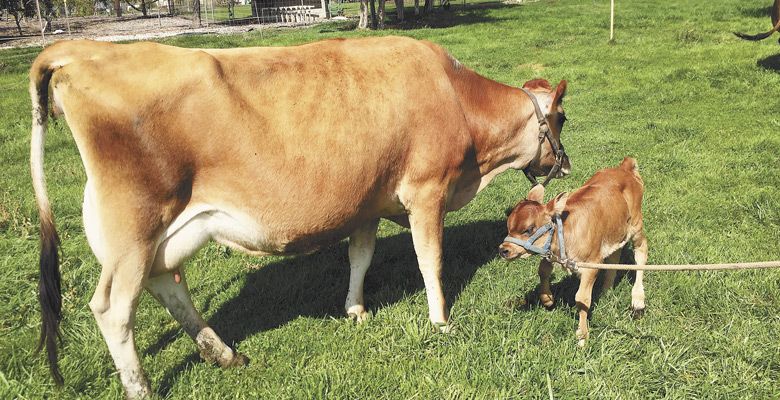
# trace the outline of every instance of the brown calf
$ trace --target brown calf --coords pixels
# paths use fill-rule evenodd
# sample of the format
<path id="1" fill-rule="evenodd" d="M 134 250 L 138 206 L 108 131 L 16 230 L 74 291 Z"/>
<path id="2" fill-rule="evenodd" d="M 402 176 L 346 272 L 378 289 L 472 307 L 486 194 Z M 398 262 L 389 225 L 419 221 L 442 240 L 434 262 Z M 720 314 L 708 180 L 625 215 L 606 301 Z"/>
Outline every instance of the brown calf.
<path id="1" fill-rule="evenodd" d="M 600 170 L 580 188 L 570 194 L 562 193 L 546 204 L 542 204 L 545 188 L 538 184 L 529 193 L 528 198 L 516 205 L 507 222 L 509 237 L 527 241 L 538 228 L 550 223 L 556 214 L 563 220 L 564 242 L 567 258 L 574 261 L 598 263 L 618 263 L 622 248 L 632 240 L 637 265 L 645 265 L 647 260 L 647 241 L 643 231 L 643 223 L 641 206 L 644 187 L 635 158 L 626 157 L 618 167 Z M 580 285 L 575 297 L 579 311 L 579 326 L 576 333 L 579 346 L 584 345 L 588 335 L 587 315 L 591 305 L 592 289 L 599 271 L 594 269 L 582 269 L 577 271 L 580 279 Z M 550 260 L 544 258 L 539 265 L 540 287 L 540 300 L 545 307 L 553 306 L 554 301 L 550 286 L 550 277 L 553 266 Z M 637 270 L 635 283 L 632 292 L 632 310 L 638 316 L 645 308 L 642 270 Z M 522 246 L 506 241 L 499 246 L 499 254 L 506 259 L 525 258 L 533 255 Z M 550 249 L 553 255 L 560 255 L 557 228 L 538 238 L 533 244 L 540 247 L 547 239 L 548 235 L 554 235 Z M 605 272 L 604 289 L 611 287 L 615 276 L 615 270 Z"/>

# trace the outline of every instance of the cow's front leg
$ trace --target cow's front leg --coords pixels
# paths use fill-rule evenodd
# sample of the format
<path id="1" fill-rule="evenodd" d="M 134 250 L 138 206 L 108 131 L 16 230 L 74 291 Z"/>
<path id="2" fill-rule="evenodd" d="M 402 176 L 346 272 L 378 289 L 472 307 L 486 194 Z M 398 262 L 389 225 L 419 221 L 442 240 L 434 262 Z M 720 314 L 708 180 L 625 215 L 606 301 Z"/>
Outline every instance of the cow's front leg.
<path id="1" fill-rule="evenodd" d="M 554 305 L 554 297 L 551 290 L 550 283 L 551 274 L 553 269 L 553 264 L 544 258 L 540 263 L 538 273 L 540 278 L 539 299 L 543 306 L 549 308 Z"/>
<path id="2" fill-rule="evenodd" d="M 422 199 L 418 206 L 410 210 L 409 219 L 413 242 L 420 270 L 424 281 L 429 309 L 429 319 L 441 332 L 448 332 L 450 328 L 448 324 L 448 316 L 442 286 L 441 276 L 442 272 L 442 248 L 444 208 L 441 200 L 435 200 L 428 197 Z"/>
<path id="3" fill-rule="evenodd" d="M 365 309 L 363 292 L 365 275 L 370 265 L 375 250 L 376 236 L 379 219 L 368 223 L 353 232 L 349 239 L 349 249 L 350 277 L 348 293 L 345 304 L 345 308 L 347 315 L 359 322 L 364 321 L 368 315 Z"/>

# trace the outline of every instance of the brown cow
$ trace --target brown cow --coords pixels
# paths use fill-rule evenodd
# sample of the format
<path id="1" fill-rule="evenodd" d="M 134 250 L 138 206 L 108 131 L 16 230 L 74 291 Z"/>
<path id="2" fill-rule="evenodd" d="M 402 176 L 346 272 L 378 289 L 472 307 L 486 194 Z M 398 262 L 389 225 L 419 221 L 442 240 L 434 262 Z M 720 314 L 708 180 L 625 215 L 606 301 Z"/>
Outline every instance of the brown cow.
<path id="1" fill-rule="evenodd" d="M 524 247 L 513 242 L 527 242 L 540 227 L 554 226 L 553 216 L 560 216 L 564 232 L 565 257 L 573 261 L 600 263 L 618 263 L 622 249 L 629 241 L 633 242 L 636 264 L 646 265 L 648 248 L 643 229 L 643 222 L 641 209 L 644 187 L 635 159 L 626 157 L 619 167 L 600 170 L 580 188 L 570 194 L 562 193 L 545 205 L 543 201 L 544 187 L 538 184 L 530 191 L 527 199 L 520 202 L 513 210 L 507 222 L 509 236 L 499 247 L 499 252 L 502 257 L 509 260 L 519 257 L 528 257 L 532 254 Z M 580 346 L 584 345 L 588 337 L 587 315 L 591 305 L 592 290 L 599 271 L 592 269 L 578 269 L 580 284 L 575 297 L 579 311 L 579 325 L 576 334 Z M 548 308 L 555 303 L 550 287 L 550 277 L 553 267 L 550 259 L 543 259 L 539 265 L 540 287 L 540 302 Z M 637 270 L 635 283 L 632 292 L 632 308 L 637 316 L 645 308 L 642 270 Z M 553 235 L 550 249 L 551 255 L 559 257 L 560 251 L 557 228 L 553 228 L 533 241 L 537 247 L 546 242 L 549 235 Z M 611 287 L 615 277 L 615 270 L 605 271 L 604 289 Z"/>
<path id="2" fill-rule="evenodd" d="M 564 117 L 561 104 L 566 85 L 563 80 L 554 91 L 545 80 L 528 82 L 528 92 L 489 80 L 462 66 L 438 45 L 406 38 L 390 37 L 352 40 L 331 40 L 293 47 L 226 49 L 185 49 L 151 43 L 113 44 L 85 41 L 60 42 L 44 50 L 31 66 L 30 83 L 33 108 L 31 167 L 41 222 L 41 276 L 39 295 L 44 319 L 41 342 L 46 344 L 54 380 L 61 381 L 56 362 L 56 345 L 61 302 L 57 253 L 58 241 L 44 181 L 43 150 L 49 98 L 56 112 L 64 115 L 77 144 L 87 175 L 83 208 L 85 234 L 102 270 L 90 305 L 117 368 L 128 397 L 144 397 L 151 392 L 139 362 L 133 338 L 134 317 L 140 293 L 146 289 L 176 318 L 197 344 L 202 356 L 225 367 L 244 364 L 247 359 L 227 346 L 193 308 L 182 264 L 210 240 L 256 255 L 305 253 L 349 237 L 350 280 L 345 309 L 359 319 L 364 318 L 363 279 L 372 257 L 379 218 L 388 218 L 409 226 L 427 294 L 431 322 L 446 331 L 448 317 L 441 285 L 443 218 L 446 212 L 463 207 L 501 171 L 520 168 L 530 175 L 567 175 L 571 165 L 561 150 L 562 169 L 554 168 Z M 541 105 L 539 120 L 531 96 Z"/>
<path id="3" fill-rule="evenodd" d="M 749 40 L 753 41 L 762 40 L 768 37 L 779 30 L 780 30 L 780 0 L 775 0 L 770 15 L 773 28 L 766 32 L 754 35 L 751 35 L 743 33 L 734 32 L 735 35 L 743 39 Z"/>

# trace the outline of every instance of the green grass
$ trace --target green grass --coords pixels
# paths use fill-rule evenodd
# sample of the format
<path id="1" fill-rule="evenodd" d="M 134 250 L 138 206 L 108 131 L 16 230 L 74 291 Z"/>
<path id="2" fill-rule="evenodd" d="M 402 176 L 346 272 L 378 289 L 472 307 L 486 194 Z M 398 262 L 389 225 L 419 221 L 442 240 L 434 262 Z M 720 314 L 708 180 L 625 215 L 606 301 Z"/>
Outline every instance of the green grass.
<path id="1" fill-rule="evenodd" d="M 573 283 L 557 270 L 559 302 L 551 312 L 533 305 L 516 308 L 506 304 L 536 288 L 536 260 L 505 263 L 494 256 L 504 232 L 504 210 L 522 197 L 529 186 L 520 173 L 504 173 L 466 208 L 448 216 L 445 237 L 445 281 L 456 331 L 447 335 L 430 333 L 424 292 L 407 230 L 383 223 L 376 255 L 366 283 L 366 300 L 374 315 L 370 321 L 356 326 L 341 315 L 348 277 L 345 243 L 309 256 L 252 258 L 209 245 L 187 265 L 195 303 L 223 338 L 253 359 L 247 368 L 223 370 L 199 361 L 194 344 L 148 294 L 143 297 L 138 312 L 136 336 L 142 361 L 157 394 L 170 399 L 213 398 L 547 398 L 547 376 L 556 398 L 780 398 L 780 271 L 648 273 L 646 279 L 648 311 L 641 321 L 629 318 L 630 286 L 625 280 L 598 300 L 591 321 L 591 340 L 585 349 L 575 348 L 575 310 L 571 305 Z M 617 2 L 616 42 L 608 44 L 609 1 L 569 0 L 536 2 L 521 6 L 485 5 L 443 13 L 384 32 L 353 32 L 348 25 L 328 24 L 297 30 L 262 30 L 234 36 L 188 36 L 165 40 L 175 45 L 211 47 L 297 44 L 330 37 L 397 34 L 432 40 L 445 46 L 463 63 L 492 79 L 515 85 L 538 76 L 571 83 L 565 106 L 570 119 L 563 138 L 574 167 L 572 178 L 551 183 L 550 194 L 575 188 L 598 169 L 616 164 L 626 155 L 637 156 L 646 183 L 645 214 L 651 263 L 700 263 L 780 259 L 780 96 L 780 49 L 775 38 L 756 44 L 735 39 L 730 31 L 766 31 L 768 1 L 706 0 Z M 119 398 L 123 390 L 87 305 L 100 269 L 87 247 L 82 228 L 80 206 L 85 177 L 76 148 L 63 120 L 51 124 L 46 157 L 49 190 L 64 246 L 63 276 L 64 314 L 61 363 L 67 386 L 54 389 L 43 356 L 34 353 L 39 327 L 37 300 L 37 221 L 28 167 L 30 113 L 26 72 L 38 49 L 0 51 L 0 398 Z"/>

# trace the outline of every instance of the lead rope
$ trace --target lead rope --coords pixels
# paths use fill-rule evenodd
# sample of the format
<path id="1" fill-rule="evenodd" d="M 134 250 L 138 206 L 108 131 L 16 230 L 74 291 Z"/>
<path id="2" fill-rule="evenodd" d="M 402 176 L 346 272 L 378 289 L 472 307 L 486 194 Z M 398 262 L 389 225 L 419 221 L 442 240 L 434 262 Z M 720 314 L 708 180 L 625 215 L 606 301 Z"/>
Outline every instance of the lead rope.
<path id="1" fill-rule="evenodd" d="M 654 265 L 648 264 L 644 265 L 628 264 L 612 264 L 579 262 L 568 259 L 566 255 L 562 219 L 559 215 L 553 215 L 556 224 L 559 246 L 559 257 L 557 260 L 553 259 L 552 253 L 548 251 L 546 258 L 550 261 L 559 264 L 570 271 L 575 272 L 580 268 L 591 269 L 616 270 L 668 271 L 732 270 L 780 268 L 780 260 L 776 261 L 732 263 L 706 264 L 666 264 Z"/>

